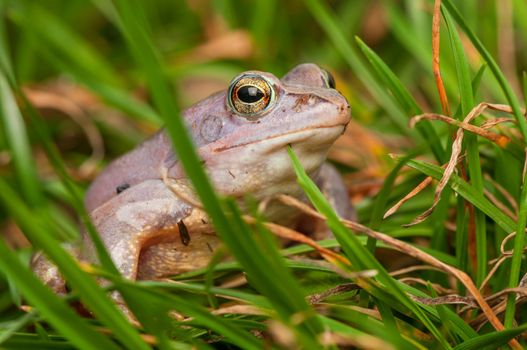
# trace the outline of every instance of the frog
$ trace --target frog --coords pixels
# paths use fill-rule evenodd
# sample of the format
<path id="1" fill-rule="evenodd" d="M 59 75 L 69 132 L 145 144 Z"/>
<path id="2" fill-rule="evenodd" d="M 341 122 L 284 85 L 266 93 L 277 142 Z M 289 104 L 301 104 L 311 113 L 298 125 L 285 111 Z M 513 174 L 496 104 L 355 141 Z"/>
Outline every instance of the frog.
<path id="1" fill-rule="evenodd" d="M 326 161 L 330 147 L 345 130 L 351 118 L 350 107 L 345 97 L 336 89 L 335 80 L 329 72 L 313 63 L 303 63 L 293 68 L 280 79 L 271 73 L 253 70 L 244 72 L 236 76 L 225 90 L 214 94 L 183 111 L 181 115 L 208 176 L 218 194 L 236 199 L 242 207 L 248 195 L 252 201 L 263 201 L 279 194 L 285 194 L 305 201 L 305 196 L 299 185 L 287 149 L 291 146 L 307 173 L 325 193 L 338 214 L 347 219 L 354 215 L 344 182 L 335 168 Z M 206 266 L 221 243 L 207 214 L 197 197 L 165 129 L 161 129 L 134 149 L 111 162 L 92 182 L 85 195 L 85 206 L 101 239 L 122 276 L 131 280 L 151 280 L 169 276 Z M 289 226 L 297 225 L 301 212 L 278 201 L 269 200 L 262 213 L 267 220 Z M 58 272 L 42 255 L 33 259 L 33 269 L 43 282 L 59 293 L 65 293 L 65 283 Z M 97 255 L 88 234 L 83 230 L 81 243 L 75 254 L 78 260 L 97 263 Z"/>

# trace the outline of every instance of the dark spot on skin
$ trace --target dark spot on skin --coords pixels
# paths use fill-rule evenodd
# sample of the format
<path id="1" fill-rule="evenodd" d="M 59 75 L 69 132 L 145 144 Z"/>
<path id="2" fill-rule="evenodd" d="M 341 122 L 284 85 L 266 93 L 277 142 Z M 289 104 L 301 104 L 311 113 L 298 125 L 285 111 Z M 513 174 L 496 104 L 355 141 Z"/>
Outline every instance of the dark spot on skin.
<path id="1" fill-rule="evenodd" d="M 234 180 L 236 178 L 234 174 L 229 170 L 228 171 L 228 172 L 231 176 Z"/>
<path id="2" fill-rule="evenodd" d="M 281 111 L 284 113 L 285 113 L 286 109 L 284 108 L 283 107 Z"/>
<path id="3" fill-rule="evenodd" d="M 213 249 L 207 241 L 206 244 L 208 248 L 210 251 L 211 252 L 213 252 Z"/>
<path id="4" fill-rule="evenodd" d="M 127 183 L 123 183 L 123 184 L 118 185 L 115 190 L 117 194 L 119 194 L 130 187 L 131 186 Z"/>
<path id="5" fill-rule="evenodd" d="M 177 223 L 177 225 L 179 230 L 181 242 L 183 245 L 188 246 L 188 243 L 189 245 L 191 239 L 188 231 L 187 228 L 182 220 Z"/>
<path id="6" fill-rule="evenodd" d="M 206 220 L 202 218 L 201 221 L 203 224 L 207 224 L 207 221 Z"/>

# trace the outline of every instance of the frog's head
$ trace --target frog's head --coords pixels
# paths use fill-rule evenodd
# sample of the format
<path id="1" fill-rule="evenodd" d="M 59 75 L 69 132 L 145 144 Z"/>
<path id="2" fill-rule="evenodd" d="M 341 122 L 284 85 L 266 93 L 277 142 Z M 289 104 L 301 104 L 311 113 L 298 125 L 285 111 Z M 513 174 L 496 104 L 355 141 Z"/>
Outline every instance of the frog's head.
<path id="1" fill-rule="evenodd" d="M 228 90 L 212 96 L 187 110 L 185 114 L 201 156 L 213 180 L 221 191 L 232 194 L 252 192 L 264 195 L 272 185 L 275 192 L 283 184 L 294 181 L 294 175 L 286 146 L 291 146 L 301 160 L 302 164 L 309 174 L 314 175 L 324 161 L 329 148 L 343 132 L 350 119 L 350 108 L 348 102 L 335 88 L 334 79 L 328 72 L 313 64 L 302 64 L 294 68 L 280 80 L 270 73 L 255 71 L 244 72 L 233 79 Z"/>

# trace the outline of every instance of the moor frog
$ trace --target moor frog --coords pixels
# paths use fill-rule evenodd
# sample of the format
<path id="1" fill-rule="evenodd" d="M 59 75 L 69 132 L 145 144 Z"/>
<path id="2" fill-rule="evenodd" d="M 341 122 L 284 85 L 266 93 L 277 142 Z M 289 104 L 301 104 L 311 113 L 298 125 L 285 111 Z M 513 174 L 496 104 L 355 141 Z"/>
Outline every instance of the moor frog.
<path id="1" fill-rule="evenodd" d="M 307 172 L 327 194 L 340 215 L 347 216 L 352 211 L 346 190 L 336 170 L 325 163 L 329 148 L 343 132 L 350 119 L 350 108 L 347 101 L 335 88 L 333 77 L 315 64 L 301 64 L 294 68 L 280 80 L 270 73 L 249 70 L 235 77 L 227 90 L 215 94 L 187 109 L 182 114 L 205 169 L 218 193 L 242 199 L 249 194 L 258 201 L 279 194 L 287 194 L 301 199 L 303 194 L 297 182 L 287 151 L 288 144 L 293 148 Z M 127 279 L 152 279 L 185 271 L 206 265 L 219 242 L 207 217 L 196 197 L 165 131 L 161 130 L 138 147 L 112 162 L 93 182 L 86 193 L 85 204 L 95 226 L 118 269 Z M 41 279 L 57 291 L 64 291 L 64 283 L 57 272 L 43 257 L 34 259 L 33 268 Z M 264 211 L 268 220 L 285 224 L 292 224 L 296 215 L 292 209 L 271 200 Z M 96 262 L 94 250 L 85 231 L 78 259 Z"/>

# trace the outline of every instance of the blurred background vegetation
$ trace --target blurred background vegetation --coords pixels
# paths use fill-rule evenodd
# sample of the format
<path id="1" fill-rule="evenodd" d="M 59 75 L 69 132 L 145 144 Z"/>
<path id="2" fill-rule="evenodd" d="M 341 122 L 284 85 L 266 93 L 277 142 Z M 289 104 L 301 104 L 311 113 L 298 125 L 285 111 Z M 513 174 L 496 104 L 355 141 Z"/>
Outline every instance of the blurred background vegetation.
<path id="1" fill-rule="evenodd" d="M 494 131 L 513 140 L 514 147 L 502 147 L 482 138 L 468 137 L 463 147 L 468 153 L 468 180 L 474 195 L 466 201 L 448 186 L 437 209 L 428 220 L 410 228 L 402 228 L 431 205 L 436 182 L 400 208 L 396 214 L 383 221 L 384 212 L 413 189 L 429 174 L 422 169 L 398 168 L 389 182 L 385 179 L 399 162 L 388 154 L 407 155 L 435 165 L 446 164 L 456 128 L 436 121 L 427 124 L 438 139 L 425 137 L 407 125 L 410 118 L 422 112 L 443 113 L 432 69 L 432 18 L 434 2 L 427 0 L 376 1 L 268 0 L 131 1 L 129 8 L 159 54 L 162 72 L 169 83 L 178 106 L 182 109 L 228 86 L 229 81 L 240 72 L 251 69 L 268 71 L 280 77 L 298 63 L 313 62 L 327 69 L 335 76 L 338 90 L 347 97 L 352 107 L 353 120 L 328 157 L 342 172 L 361 223 L 418 246 L 431 255 L 468 273 L 480 287 L 499 256 L 501 242 L 521 220 L 524 196 L 521 192 L 524 141 L 516 126 L 508 124 Z M 54 225 L 60 239 L 70 239 L 78 234 L 78 213 L 67 184 L 50 157 L 40 134 L 41 126 L 26 108 L 17 108 L 25 95 L 34 107 L 79 194 L 107 163 L 154 133 L 163 123 L 152 101 L 145 71 L 136 63 L 123 34 L 129 24 L 122 20 L 126 6 L 121 1 L 91 0 L 0 0 L 0 61 L 2 65 L 0 80 L 0 173 L 4 184 L 21 200 L 20 207 Z M 356 306 L 353 316 L 331 315 L 351 328 L 332 327 L 348 337 L 350 347 L 375 348 L 389 344 L 395 348 L 437 348 L 454 347 L 493 331 L 477 311 L 467 312 L 455 306 L 418 306 L 431 314 L 441 336 L 405 307 L 389 305 L 391 290 L 381 283 L 378 293 L 347 291 L 331 302 L 338 306 Z M 523 74 L 527 61 L 527 4 L 521 0 L 452 1 L 464 21 L 498 64 L 517 100 L 524 100 Z M 441 34 L 441 70 L 453 117 L 461 119 L 479 102 L 512 104 L 509 97 L 471 37 L 457 27 L 447 27 L 442 17 Z M 68 347 L 74 333 L 54 333 L 42 320 L 47 312 L 17 307 L 24 304 L 18 283 L 7 277 L 0 279 L 0 340 L 12 347 L 37 346 L 44 348 Z M 21 229 L 24 225 L 6 198 L 0 204 L 0 233 L 10 247 L 15 249 L 19 259 L 27 265 L 32 249 Z M 405 276 L 405 282 L 430 297 L 449 294 L 466 295 L 464 287 L 445 274 L 420 270 Z M 304 295 L 322 292 L 347 282 L 341 275 L 304 266 L 290 269 L 300 282 Z M 244 347 L 236 335 L 226 340 L 193 324 L 191 331 L 173 324 L 171 330 L 190 344 Z M 508 312 L 506 327 L 516 331 L 503 334 L 492 333 L 487 343 L 468 342 L 467 349 L 485 345 L 495 348 L 522 332 L 527 318 L 519 297 L 516 318 L 512 321 L 513 310 Z M 264 317 L 247 314 L 231 316 L 273 345 L 291 344 L 277 335 L 282 328 L 256 326 Z M 389 272 L 419 264 L 415 259 L 382 245 L 375 254 Z M 517 285 L 510 285 L 510 259 L 500 266 L 482 291 L 485 297 Z M 480 196 L 485 191 L 493 196 L 491 211 L 498 211 L 509 219 L 504 224 L 484 210 Z M 468 83 L 474 90 L 472 104 L 463 107 L 460 97 Z M 187 292 L 198 305 L 209 305 L 197 289 Z M 519 279 L 526 270 L 520 254 L 514 264 Z M 211 277 L 200 275 L 191 280 L 206 289 Z M 358 335 L 371 335 L 372 346 L 358 340 Z M 400 82 L 400 87 L 390 78 L 389 69 Z M 386 333 L 374 331 L 380 321 Z M 503 308 L 503 297 L 492 306 Z M 460 75 L 464 63 L 470 75 Z M 144 333 L 157 334 L 154 325 Z M 382 314 L 380 320 L 365 309 Z M 306 344 L 299 334 L 295 344 Z M 478 126 L 488 119 L 476 118 Z M 439 147 L 445 154 L 431 152 Z M 473 210 L 468 201 L 483 211 Z"/>

